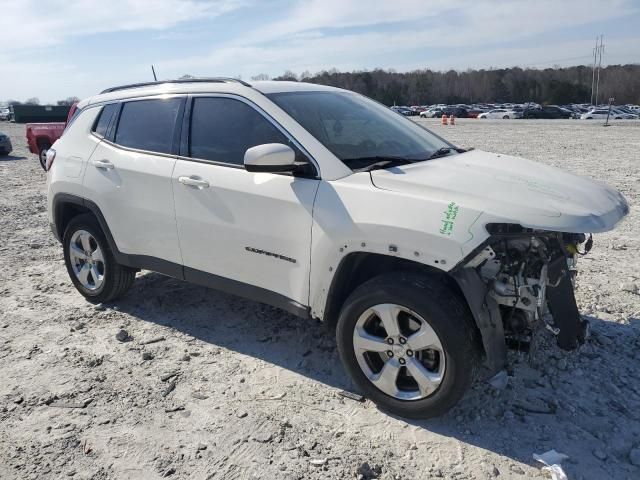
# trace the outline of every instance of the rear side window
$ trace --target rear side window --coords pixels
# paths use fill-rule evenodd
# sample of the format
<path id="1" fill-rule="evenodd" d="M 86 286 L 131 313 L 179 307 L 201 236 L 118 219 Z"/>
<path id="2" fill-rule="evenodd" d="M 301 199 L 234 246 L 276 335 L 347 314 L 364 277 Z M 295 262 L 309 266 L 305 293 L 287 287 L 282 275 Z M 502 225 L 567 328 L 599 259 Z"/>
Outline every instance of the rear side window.
<path id="1" fill-rule="evenodd" d="M 227 98 L 195 98 L 193 106 L 191 119 L 190 142 L 190 157 L 240 165 L 243 165 L 244 155 L 247 149 L 257 145 L 269 143 L 278 143 L 289 144 L 288 139 L 272 124 L 253 108 L 241 101 Z"/>
<path id="2" fill-rule="evenodd" d="M 97 134 L 105 138 L 107 131 L 108 127 L 119 105 L 117 104 L 109 104 L 104 106 L 100 114 L 98 121 L 95 126 L 94 131 Z"/>
<path id="3" fill-rule="evenodd" d="M 114 143 L 127 147 L 162 153 L 171 153 L 175 125 L 182 99 L 177 97 L 168 99 L 157 99 L 128 102 L 124 103 L 118 124 Z"/>

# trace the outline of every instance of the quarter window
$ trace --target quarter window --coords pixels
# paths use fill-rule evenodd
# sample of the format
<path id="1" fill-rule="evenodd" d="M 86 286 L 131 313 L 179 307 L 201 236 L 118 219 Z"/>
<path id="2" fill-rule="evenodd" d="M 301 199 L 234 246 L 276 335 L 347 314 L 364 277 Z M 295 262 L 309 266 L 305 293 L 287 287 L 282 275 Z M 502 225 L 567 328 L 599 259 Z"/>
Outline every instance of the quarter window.
<path id="1" fill-rule="evenodd" d="M 191 157 L 195 158 L 242 165 L 246 150 L 254 146 L 269 143 L 278 143 L 289 144 L 287 137 L 265 118 L 253 108 L 245 103 L 234 99 L 217 97 L 215 98 L 195 98 L 192 111 L 189 148 Z"/>
<path id="2" fill-rule="evenodd" d="M 97 123 L 94 128 L 94 132 L 100 136 L 105 137 L 107 132 L 108 127 L 118 107 L 118 104 L 109 104 L 104 106 L 101 112 Z"/>
<path id="3" fill-rule="evenodd" d="M 120 117 L 114 143 L 127 147 L 162 153 L 171 153 L 174 130 L 182 98 L 170 98 L 168 99 L 159 99 L 136 101 L 124 103 Z"/>

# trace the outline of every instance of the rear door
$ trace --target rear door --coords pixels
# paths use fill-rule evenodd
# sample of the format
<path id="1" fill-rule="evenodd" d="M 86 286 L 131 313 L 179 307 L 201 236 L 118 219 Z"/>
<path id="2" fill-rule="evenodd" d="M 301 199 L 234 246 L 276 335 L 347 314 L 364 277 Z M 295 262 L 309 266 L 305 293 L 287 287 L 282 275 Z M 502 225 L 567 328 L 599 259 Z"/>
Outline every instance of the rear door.
<path id="1" fill-rule="evenodd" d="M 138 258 L 136 263 L 153 264 L 161 260 L 175 267 L 170 273 L 179 275 L 182 261 L 179 249 L 174 213 L 171 175 L 176 162 L 180 119 L 184 109 L 185 97 L 170 97 L 127 100 L 122 103 L 105 106 L 93 130 L 95 136 L 102 139 L 89 161 L 84 178 L 84 183 L 88 198 L 97 204 L 103 214 L 120 252 L 146 258 Z M 168 273 L 167 269 L 160 266 L 156 269 Z"/>
<path id="2" fill-rule="evenodd" d="M 243 166 L 244 153 L 248 148 L 265 143 L 285 143 L 297 150 L 297 160 L 308 161 L 307 157 L 278 125 L 256 106 L 239 97 L 222 95 L 218 96 L 196 96 L 188 102 L 181 151 L 173 176 L 176 216 L 186 279 L 268 303 L 293 311 L 308 305 L 312 209 L 319 182 L 316 178 L 303 178 L 285 174 L 247 172 Z"/>

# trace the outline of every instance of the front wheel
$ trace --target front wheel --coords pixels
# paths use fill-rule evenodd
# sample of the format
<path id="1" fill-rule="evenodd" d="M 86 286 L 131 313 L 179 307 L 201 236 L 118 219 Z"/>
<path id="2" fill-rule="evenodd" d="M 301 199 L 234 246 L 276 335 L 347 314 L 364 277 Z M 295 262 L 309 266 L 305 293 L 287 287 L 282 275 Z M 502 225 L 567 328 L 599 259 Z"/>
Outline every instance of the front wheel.
<path id="1" fill-rule="evenodd" d="M 507 119 L 511 118 L 507 115 L 503 116 L 503 119 Z"/>
<path id="2" fill-rule="evenodd" d="M 339 353 L 346 370 L 363 393 L 382 409 L 407 418 L 429 418 L 443 414 L 458 402 L 471 383 L 478 358 L 474 339 L 472 321 L 467 310 L 459 297 L 439 280 L 415 274 L 399 273 L 379 276 L 358 287 L 348 298 L 341 312 L 337 327 L 337 340 Z"/>
<path id="3" fill-rule="evenodd" d="M 89 214 L 82 214 L 72 219 L 66 229 L 63 238 L 64 260 L 70 277 L 77 290 L 90 302 L 99 303 L 110 301 L 122 296 L 131 286 L 135 278 L 135 270 L 128 268 L 117 263 L 96 218 Z"/>

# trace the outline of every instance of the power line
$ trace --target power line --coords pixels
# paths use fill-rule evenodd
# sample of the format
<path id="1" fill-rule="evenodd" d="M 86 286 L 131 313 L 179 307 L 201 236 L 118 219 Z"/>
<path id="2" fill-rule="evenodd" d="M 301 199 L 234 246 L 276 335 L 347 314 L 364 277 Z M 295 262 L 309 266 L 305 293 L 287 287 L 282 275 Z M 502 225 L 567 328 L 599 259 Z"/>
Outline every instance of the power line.
<path id="1" fill-rule="evenodd" d="M 520 64 L 519 66 L 523 67 L 536 65 L 551 64 L 557 62 L 559 62 L 575 60 L 587 58 L 591 58 L 591 56 L 589 55 L 582 55 L 584 56 L 571 57 L 559 59 L 550 60 L 526 64 Z"/>

